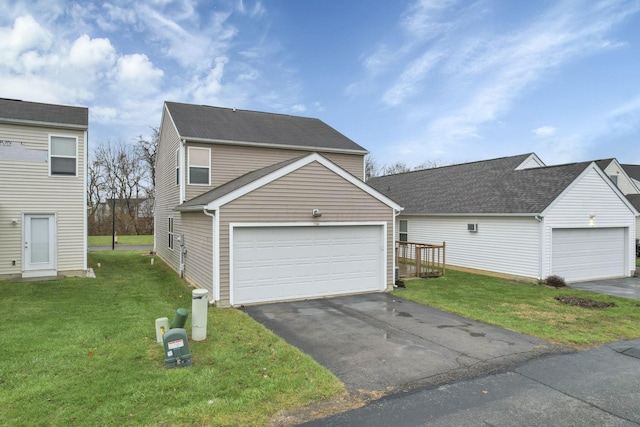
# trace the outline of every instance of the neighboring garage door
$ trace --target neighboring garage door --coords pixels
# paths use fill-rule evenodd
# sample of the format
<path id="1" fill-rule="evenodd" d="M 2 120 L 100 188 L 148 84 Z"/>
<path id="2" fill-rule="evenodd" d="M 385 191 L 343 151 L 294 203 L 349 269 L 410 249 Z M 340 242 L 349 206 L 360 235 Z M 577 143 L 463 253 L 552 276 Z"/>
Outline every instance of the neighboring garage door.
<path id="1" fill-rule="evenodd" d="M 560 276 L 571 282 L 624 276 L 625 256 L 625 228 L 612 228 L 590 229 L 553 229 L 552 234 L 552 273 Z"/>
<path id="2" fill-rule="evenodd" d="M 375 225 L 356 226 L 303 226 L 273 227 L 237 227 L 233 228 L 232 259 L 231 304 L 239 304 L 300 299 L 361 292 L 380 291 L 385 290 L 384 265 L 384 246 L 383 227 Z"/>

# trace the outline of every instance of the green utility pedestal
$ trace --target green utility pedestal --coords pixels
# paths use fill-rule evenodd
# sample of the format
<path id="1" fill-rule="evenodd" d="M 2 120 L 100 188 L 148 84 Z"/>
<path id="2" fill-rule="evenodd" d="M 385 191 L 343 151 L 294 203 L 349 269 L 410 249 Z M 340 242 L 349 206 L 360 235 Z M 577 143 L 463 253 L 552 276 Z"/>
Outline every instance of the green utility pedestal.
<path id="1" fill-rule="evenodd" d="M 185 329 L 175 328 L 165 332 L 163 337 L 164 341 L 165 361 L 165 368 L 184 367 L 192 367 L 192 357 L 189 352 L 187 335 Z"/>

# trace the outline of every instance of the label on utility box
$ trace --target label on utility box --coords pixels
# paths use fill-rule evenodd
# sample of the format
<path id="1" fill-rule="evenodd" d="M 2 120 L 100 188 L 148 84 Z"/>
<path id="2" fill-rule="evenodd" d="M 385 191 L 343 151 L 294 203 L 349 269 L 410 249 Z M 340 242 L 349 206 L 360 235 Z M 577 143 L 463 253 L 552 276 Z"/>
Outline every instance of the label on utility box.
<path id="1" fill-rule="evenodd" d="M 168 349 L 174 350 L 173 349 L 184 347 L 184 344 L 183 339 L 178 339 L 180 340 L 171 341 L 167 343 Z"/>

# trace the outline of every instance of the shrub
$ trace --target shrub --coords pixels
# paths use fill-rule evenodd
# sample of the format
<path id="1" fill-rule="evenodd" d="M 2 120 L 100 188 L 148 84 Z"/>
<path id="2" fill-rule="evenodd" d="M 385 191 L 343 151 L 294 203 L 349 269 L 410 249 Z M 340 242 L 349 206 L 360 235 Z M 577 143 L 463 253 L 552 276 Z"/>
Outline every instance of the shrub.
<path id="1" fill-rule="evenodd" d="M 556 288 L 565 287 L 567 286 L 565 281 L 562 277 L 555 275 L 550 275 L 552 276 L 548 276 L 545 280 L 545 284 L 548 286 L 554 287 Z"/>

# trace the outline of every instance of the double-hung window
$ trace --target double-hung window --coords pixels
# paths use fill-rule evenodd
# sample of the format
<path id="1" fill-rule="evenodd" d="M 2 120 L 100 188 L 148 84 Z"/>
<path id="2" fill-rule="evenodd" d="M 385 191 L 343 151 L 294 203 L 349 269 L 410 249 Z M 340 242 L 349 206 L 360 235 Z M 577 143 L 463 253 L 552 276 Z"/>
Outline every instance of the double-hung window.
<path id="1" fill-rule="evenodd" d="M 54 176 L 77 176 L 77 137 L 50 136 L 49 159 L 50 171 L 50 175 Z"/>
<path id="2" fill-rule="evenodd" d="M 408 242 L 408 224 L 407 220 L 399 220 L 399 241 L 406 242 Z"/>
<path id="3" fill-rule="evenodd" d="M 204 185 L 210 185 L 210 149 L 208 148 L 188 147 L 188 170 L 189 184 Z"/>
<path id="4" fill-rule="evenodd" d="M 176 151 L 175 159 L 176 177 L 176 185 L 180 185 L 180 149 L 179 149 L 177 150 Z"/>

